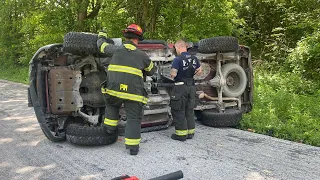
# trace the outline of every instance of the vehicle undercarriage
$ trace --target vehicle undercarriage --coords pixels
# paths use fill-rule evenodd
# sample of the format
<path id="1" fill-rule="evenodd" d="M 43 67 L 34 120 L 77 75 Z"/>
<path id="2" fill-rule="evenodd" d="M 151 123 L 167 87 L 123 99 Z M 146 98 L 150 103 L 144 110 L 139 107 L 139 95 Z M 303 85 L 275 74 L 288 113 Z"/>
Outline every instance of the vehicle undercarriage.
<path id="1" fill-rule="evenodd" d="M 104 117 L 105 102 L 100 88 L 106 79 L 107 73 L 106 69 L 110 62 L 113 52 L 106 54 L 99 53 L 96 46 L 97 34 L 71 32 L 65 35 L 64 44 L 53 44 L 42 47 L 35 54 L 30 63 L 30 85 L 28 90 L 29 96 L 29 106 L 34 108 L 39 123 L 46 137 L 52 141 L 62 141 L 66 139 L 73 143 L 81 145 L 100 145 L 111 144 L 117 140 L 117 135 L 111 135 L 106 132 L 102 125 Z M 242 114 L 251 111 L 252 106 L 253 82 L 253 75 L 251 61 L 250 49 L 245 46 L 239 46 L 236 38 L 230 37 L 217 37 L 202 40 L 190 46 L 189 51 L 195 55 L 201 62 L 203 73 L 195 77 L 197 91 L 195 113 L 197 117 L 205 125 L 217 127 L 237 125 L 242 118 Z M 143 132 L 159 130 L 168 128 L 172 123 L 172 119 L 170 111 L 170 93 L 174 84 L 170 76 L 171 63 L 175 56 L 175 51 L 173 46 L 161 40 L 144 40 L 137 47 L 146 52 L 157 68 L 157 72 L 152 76 L 145 76 L 145 89 L 148 94 L 148 102 L 144 107 L 144 114 L 141 126 Z M 118 133 L 123 134 L 126 118 L 123 108 L 119 115 L 119 124 Z M 121 46 L 121 40 L 115 38 L 115 44 Z"/>

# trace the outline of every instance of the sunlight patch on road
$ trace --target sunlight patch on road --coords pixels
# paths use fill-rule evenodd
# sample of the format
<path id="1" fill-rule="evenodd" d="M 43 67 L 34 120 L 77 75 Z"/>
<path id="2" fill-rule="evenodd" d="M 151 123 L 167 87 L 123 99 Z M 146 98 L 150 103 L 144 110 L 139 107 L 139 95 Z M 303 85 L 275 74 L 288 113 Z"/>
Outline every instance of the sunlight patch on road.
<path id="1" fill-rule="evenodd" d="M 42 169 L 44 170 L 48 170 L 52 169 L 56 167 L 56 164 L 48 164 L 50 165 L 43 166 Z"/>
<path id="2" fill-rule="evenodd" d="M 34 141 L 24 142 L 17 145 L 17 147 L 32 146 L 37 146 L 39 144 L 40 140 L 36 140 Z"/>
<path id="3" fill-rule="evenodd" d="M 21 168 L 17 170 L 16 169 L 16 173 L 22 174 L 31 172 L 36 170 L 37 168 L 38 167 L 31 166 L 27 166 L 22 168 Z"/>
<path id="4" fill-rule="evenodd" d="M 14 140 L 11 138 L 0 138 L 0 144 L 3 144 L 12 142 Z"/>
<path id="5" fill-rule="evenodd" d="M 268 180 L 266 178 L 262 176 L 259 172 L 251 172 L 248 174 L 247 175 L 244 179 L 245 180 Z"/>
<path id="6" fill-rule="evenodd" d="M 11 99 L 13 100 L 2 101 L 2 103 L 6 103 L 19 102 L 27 102 L 27 100 L 23 99 Z"/>
<path id="7" fill-rule="evenodd" d="M 35 116 L 9 116 L 2 119 L 3 120 L 14 120 L 18 121 L 22 120 L 24 122 L 34 122 Z"/>
<path id="8" fill-rule="evenodd" d="M 7 162 L 0 162 L 0 166 L 1 168 L 8 167 L 11 165 Z"/>
<path id="9" fill-rule="evenodd" d="M 39 130 L 39 124 L 34 124 L 27 127 L 19 128 L 18 128 L 13 131 L 22 132 L 27 132 Z"/>
<path id="10" fill-rule="evenodd" d="M 48 164 L 48 165 L 41 167 L 31 166 L 27 166 L 16 170 L 16 173 L 20 174 L 24 174 L 29 173 L 34 171 L 43 170 L 49 170 L 55 168 L 56 168 L 56 164 Z"/>
<path id="11" fill-rule="evenodd" d="M 84 180 L 97 179 L 98 178 L 99 180 L 100 174 L 95 174 L 97 175 L 87 175 L 79 177 L 80 180 Z"/>

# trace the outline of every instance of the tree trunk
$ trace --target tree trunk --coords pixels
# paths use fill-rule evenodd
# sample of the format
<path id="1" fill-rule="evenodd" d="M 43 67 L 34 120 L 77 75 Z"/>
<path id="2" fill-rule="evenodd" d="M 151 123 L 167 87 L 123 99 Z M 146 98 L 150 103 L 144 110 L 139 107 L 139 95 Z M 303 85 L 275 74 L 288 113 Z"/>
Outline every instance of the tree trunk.
<path id="1" fill-rule="evenodd" d="M 159 14 L 160 13 L 162 0 L 134 0 L 130 1 L 127 1 L 126 7 L 130 15 L 134 16 L 135 22 L 133 22 L 139 25 L 143 28 L 143 31 L 148 33 L 148 38 L 150 38 L 154 37 L 154 34 L 156 30 L 156 25 Z"/>
<path id="2" fill-rule="evenodd" d="M 102 4 L 102 0 L 96 0 L 95 4 L 92 0 L 92 10 L 88 15 L 88 9 L 90 4 L 90 0 L 76 0 L 77 6 L 77 12 L 78 20 L 77 18 L 78 24 L 78 31 L 90 31 L 90 27 L 86 27 L 85 21 L 88 19 L 92 19 L 96 18 L 101 8 Z"/>

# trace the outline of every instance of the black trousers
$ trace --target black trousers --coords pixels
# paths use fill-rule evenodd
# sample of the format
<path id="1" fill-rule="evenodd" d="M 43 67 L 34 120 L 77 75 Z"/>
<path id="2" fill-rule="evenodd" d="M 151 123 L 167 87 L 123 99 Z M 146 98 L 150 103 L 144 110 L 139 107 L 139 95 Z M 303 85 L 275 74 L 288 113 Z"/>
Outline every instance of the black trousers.
<path id="1" fill-rule="evenodd" d="M 187 85 L 183 84 L 185 85 L 175 85 L 172 91 L 170 101 L 171 111 L 173 118 L 176 132 L 175 130 L 176 135 L 181 136 L 185 136 L 189 134 L 194 134 L 195 128 L 194 111 L 193 109 L 195 105 L 195 100 L 196 90 L 195 86 L 190 85 L 192 86 Z"/>
<path id="2" fill-rule="evenodd" d="M 112 130 L 116 130 L 118 125 L 119 117 L 119 111 L 123 103 L 126 113 L 126 117 L 125 138 L 125 144 L 130 147 L 131 146 L 137 146 L 140 144 L 141 136 L 141 122 L 143 115 L 143 104 L 139 102 L 122 99 L 117 97 L 106 94 L 105 93 L 106 106 L 105 111 L 105 115 L 104 124 L 107 128 L 108 129 Z"/>

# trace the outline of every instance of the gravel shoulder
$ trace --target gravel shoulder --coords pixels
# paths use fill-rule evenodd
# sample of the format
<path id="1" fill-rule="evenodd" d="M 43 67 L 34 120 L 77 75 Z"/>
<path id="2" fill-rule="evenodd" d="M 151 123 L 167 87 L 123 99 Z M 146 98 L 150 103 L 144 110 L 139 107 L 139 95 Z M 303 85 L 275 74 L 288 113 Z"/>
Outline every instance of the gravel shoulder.
<path id="1" fill-rule="evenodd" d="M 177 142 L 170 139 L 170 135 L 174 131 L 173 126 L 166 130 L 142 134 L 141 150 L 137 156 L 130 156 L 124 146 L 123 137 L 119 137 L 118 142 L 109 146 L 95 147 L 86 147 L 76 146 L 66 142 L 54 143 L 46 139 L 39 126 L 32 108 L 27 107 L 27 85 L 0 80 L 0 179 L 110 179 L 125 174 L 138 177 L 142 179 L 148 179 L 176 171 L 182 170 L 186 179 L 195 180 L 214 179 L 218 180 L 233 179 L 257 180 L 272 179 L 320 179 L 320 148 L 288 141 L 230 128 L 212 128 L 204 126 L 198 123 L 196 127 L 196 135 L 194 139 L 183 142 Z"/>

